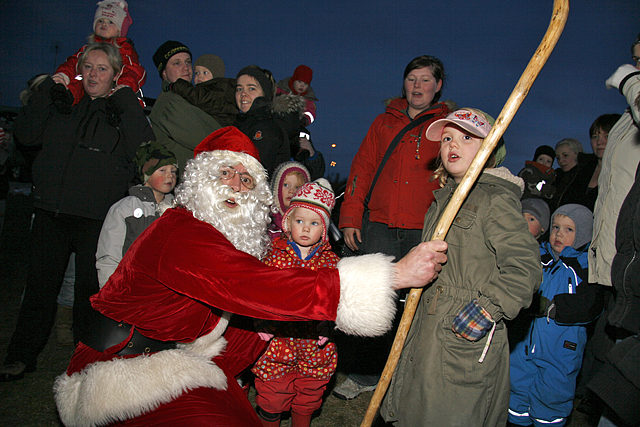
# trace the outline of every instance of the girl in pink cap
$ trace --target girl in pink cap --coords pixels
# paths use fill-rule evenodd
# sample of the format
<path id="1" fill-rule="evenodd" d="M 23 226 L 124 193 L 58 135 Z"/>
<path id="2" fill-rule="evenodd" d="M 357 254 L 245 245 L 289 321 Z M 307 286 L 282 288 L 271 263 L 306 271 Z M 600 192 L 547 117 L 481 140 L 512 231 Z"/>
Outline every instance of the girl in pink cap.
<path id="1" fill-rule="evenodd" d="M 466 198 L 445 238 L 448 245 L 448 260 L 437 278 L 423 293 L 381 412 L 386 421 L 398 427 L 411 426 L 506 426 L 510 392 L 509 379 L 509 347 L 504 319 L 514 319 L 523 307 L 528 307 L 535 289 L 540 285 L 542 273 L 538 246 L 523 217 L 519 200 L 524 187 L 523 179 L 512 175 L 505 167 L 497 167 L 495 151 L 490 157 L 476 183 Z M 439 166 L 434 173 L 434 179 L 438 180 L 441 188 L 434 191 L 435 200 L 426 214 L 422 237 L 423 241 L 430 239 L 443 212 L 491 128 L 494 119 L 479 110 L 467 108 L 458 110 L 431 124 L 426 131 L 426 139 L 440 142 Z"/>

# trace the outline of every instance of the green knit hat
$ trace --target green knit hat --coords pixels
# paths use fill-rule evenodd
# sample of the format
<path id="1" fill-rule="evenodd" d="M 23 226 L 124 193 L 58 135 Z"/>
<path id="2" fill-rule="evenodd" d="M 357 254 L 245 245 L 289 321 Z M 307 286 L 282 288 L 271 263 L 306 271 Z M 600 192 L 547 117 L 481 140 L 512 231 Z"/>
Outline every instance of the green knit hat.
<path id="1" fill-rule="evenodd" d="M 138 173 L 140 179 L 145 183 L 155 171 L 164 166 L 169 165 L 174 165 L 177 169 L 178 165 L 176 156 L 169 150 L 158 142 L 153 140 L 141 144 L 136 153 L 134 160 Z"/>

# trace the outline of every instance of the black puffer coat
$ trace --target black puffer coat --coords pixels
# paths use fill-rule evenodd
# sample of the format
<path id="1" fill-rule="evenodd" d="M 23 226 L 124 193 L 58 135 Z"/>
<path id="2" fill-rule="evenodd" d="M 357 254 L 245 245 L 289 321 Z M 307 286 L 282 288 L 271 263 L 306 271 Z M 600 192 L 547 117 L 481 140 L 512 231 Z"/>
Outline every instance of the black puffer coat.
<path id="1" fill-rule="evenodd" d="M 238 113 L 236 124 L 239 130 L 249 137 L 259 150 L 260 160 L 270 176 L 278 165 L 291 159 L 290 144 L 298 139 L 299 132 L 302 127 L 301 118 L 304 111 L 304 101 L 300 96 L 290 95 L 276 97 L 272 102 L 264 97 L 257 97 L 247 113 Z"/>
<path id="2" fill-rule="evenodd" d="M 26 106 L 22 108 L 14 124 L 15 133 L 25 146 L 41 146 L 41 150 L 33 164 L 34 206 L 48 211 L 73 215 L 102 221 L 111 205 L 126 195 L 134 174 L 132 160 L 139 145 L 155 138 L 150 126 L 131 88 L 122 88 L 109 97 L 93 99 L 86 95 L 72 110 L 70 114 L 62 114 L 55 109 L 50 94 L 54 81 L 48 77 L 32 96 Z"/>
<path id="3" fill-rule="evenodd" d="M 608 320 L 613 325 L 635 334 L 640 331 L 640 176 L 640 168 L 636 173 L 636 179 L 621 207 L 616 228 L 616 248 L 617 252 L 612 262 L 611 277 L 615 297 L 613 301 Z"/>

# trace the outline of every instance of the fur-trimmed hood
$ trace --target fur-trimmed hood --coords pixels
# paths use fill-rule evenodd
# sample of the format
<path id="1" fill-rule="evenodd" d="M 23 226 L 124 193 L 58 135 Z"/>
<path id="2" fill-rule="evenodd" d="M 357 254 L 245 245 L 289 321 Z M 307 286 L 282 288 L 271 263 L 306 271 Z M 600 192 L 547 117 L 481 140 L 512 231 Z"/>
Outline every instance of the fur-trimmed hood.
<path id="1" fill-rule="evenodd" d="M 512 174 L 508 168 L 504 167 L 499 167 L 495 168 L 486 169 L 482 172 L 503 179 L 516 185 L 520 188 L 520 192 L 517 197 L 521 197 L 524 191 L 524 180 L 521 178 Z"/>
<path id="2" fill-rule="evenodd" d="M 300 119 L 302 119 L 305 109 L 306 104 L 305 100 L 302 96 L 294 95 L 282 95 L 276 97 L 272 102 L 271 108 L 271 112 L 275 115 L 283 116 L 291 114 L 297 114 Z"/>

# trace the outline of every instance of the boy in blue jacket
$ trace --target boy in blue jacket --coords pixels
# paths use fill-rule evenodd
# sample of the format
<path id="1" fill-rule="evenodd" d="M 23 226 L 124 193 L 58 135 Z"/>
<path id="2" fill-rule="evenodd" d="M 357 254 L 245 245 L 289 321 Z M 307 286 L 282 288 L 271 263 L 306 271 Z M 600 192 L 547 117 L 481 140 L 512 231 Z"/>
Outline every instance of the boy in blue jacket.
<path id="1" fill-rule="evenodd" d="M 599 315 L 602 307 L 598 297 L 587 284 L 588 250 L 592 235 L 592 212 L 586 207 L 575 204 L 567 204 L 557 209 L 552 216 L 549 241 L 541 244 L 540 249 L 543 272 L 543 278 L 540 288 L 528 313 L 535 317 L 530 325 L 525 339 L 516 344 L 510 358 L 511 391 L 508 420 L 510 425 L 525 426 L 563 426 L 572 410 L 577 376 L 581 367 L 584 348 L 587 340 L 586 324 Z"/>

